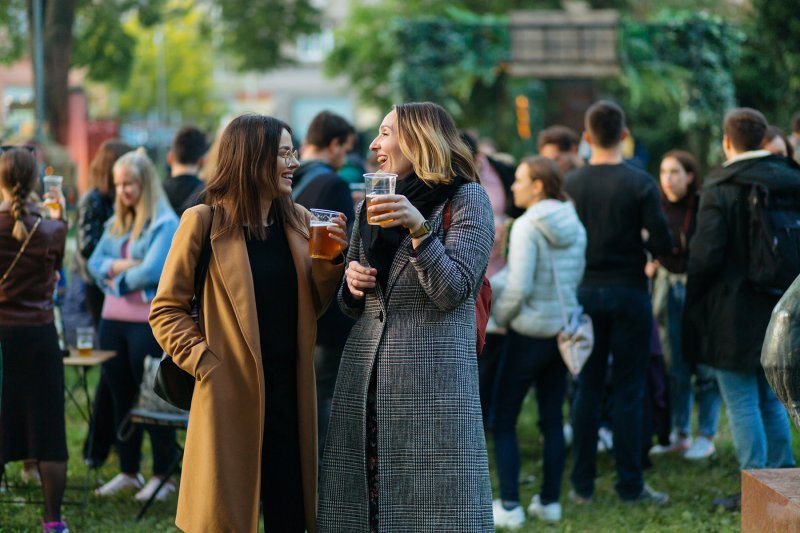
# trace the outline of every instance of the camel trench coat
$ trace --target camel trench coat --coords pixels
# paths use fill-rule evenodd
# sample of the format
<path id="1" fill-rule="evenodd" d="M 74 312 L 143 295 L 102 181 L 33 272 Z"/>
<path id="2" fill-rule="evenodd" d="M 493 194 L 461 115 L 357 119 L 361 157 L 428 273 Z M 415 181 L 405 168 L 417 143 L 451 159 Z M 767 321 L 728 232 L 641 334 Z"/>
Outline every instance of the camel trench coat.
<path id="1" fill-rule="evenodd" d="M 169 252 L 150 315 L 150 321 L 155 337 L 179 367 L 196 377 L 186 441 L 175 525 L 187 532 L 256 532 L 258 523 L 265 389 L 253 280 L 243 231 L 220 233 L 223 207 L 218 206 L 213 215 L 209 206 L 201 205 L 185 211 Z M 308 257 L 308 236 L 287 227 L 285 231 L 297 273 L 298 321 L 297 385 L 298 391 L 298 426 L 305 512 L 308 531 L 316 532 L 317 446 L 316 398 L 313 359 L 317 319 L 331 300 L 344 265 Z M 204 287 L 200 319 L 204 335 L 190 317 L 195 268 L 210 222 L 212 254 Z M 308 222 L 309 214 L 303 207 L 295 206 Z"/>

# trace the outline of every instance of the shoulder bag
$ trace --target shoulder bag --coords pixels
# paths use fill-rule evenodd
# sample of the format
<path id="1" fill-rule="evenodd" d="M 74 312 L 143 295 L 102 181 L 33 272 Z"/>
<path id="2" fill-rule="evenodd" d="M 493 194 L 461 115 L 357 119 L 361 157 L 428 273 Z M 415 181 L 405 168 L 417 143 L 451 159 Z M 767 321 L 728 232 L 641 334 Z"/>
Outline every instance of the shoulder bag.
<path id="1" fill-rule="evenodd" d="M 196 378 L 177 366 L 170 355 L 165 352 L 162 357 L 153 384 L 153 390 L 159 397 L 168 403 L 187 412 L 190 408 Z M 211 206 L 211 220 L 205 235 L 200 255 L 195 269 L 194 286 L 194 293 L 191 304 L 191 315 L 194 321 L 200 326 L 199 315 L 203 289 L 212 253 L 210 238 L 215 206 Z"/>
<path id="2" fill-rule="evenodd" d="M 584 313 L 582 307 L 578 306 L 570 316 L 567 315 L 563 295 L 553 257 L 552 250 L 548 250 L 549 257 L 557 292 L 564 327 L 557 337 L 557 342 L 559 351 L 565 364 L 573 376 L 577 377 L 592 352 L 594 341 L 593 326 L 590 316 Z"/>

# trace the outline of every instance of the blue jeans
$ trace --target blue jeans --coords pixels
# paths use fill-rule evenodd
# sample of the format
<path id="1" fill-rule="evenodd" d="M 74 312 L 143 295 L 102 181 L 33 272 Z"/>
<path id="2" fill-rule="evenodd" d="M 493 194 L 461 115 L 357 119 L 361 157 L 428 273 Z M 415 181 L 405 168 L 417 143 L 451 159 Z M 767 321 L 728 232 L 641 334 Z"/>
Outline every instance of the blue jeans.
<path id="1" fill-rule="evenodd" d="M 614 437 L 614 456 L 618 478 L 615 487 L 621 499 L 634 499 L 640 495 L 644 485 L 641 462 L 643 399 L 653 323 L 651 302 L 647 290 L 621 287 L 580 287 L 578 293 L 578 300 L 593 320 L 595 339 L 593 351 L 578 377 L 572 415 L 572 424 L 574 432 L 573 450 L 574 464 L 570 479 L 576 493 L 587 498 L 593 495 L 596 471 L 597 437 L 609 353 L 613 354 L 611 375 L 612 399 L 611 427 Z"/>
<path id="2" fill-rule="evenodd" d="M 789 422 L 785 409 L 772 390 L 766 380 L 763 369 L 760 368 L 754 373 L 743 373 L 718 369 L 716 373 L 721 392 L 725 402 L 737 457 L 741 469 L 779 468 L 795 465 L 791 447 L 791 438 Z"/>
<path id="3" fill-rule="evenodd" d="M 539 414 L 538 425 L 544 441 L 543 458 L 543 480 L 540 497 L 543 504 L 558 502 L 566 455 L 566 450 L 562 426 L 562 410 L 566 387 L 566 367 L 561 358 L 555 338 L 534 338 L 518 334 L 512 331 L 508 335 L 506 351 L 498 370 L 498 380 L 495 395 L 493 432 L 501 498 L 507 501 L 519 501 L 519 482 L 520 460 L 516 430 L 517 420 L 524 399 L 531 385 L 535 385 Z"/>
<path id="4" fill-rule="evenodd" d="M 705 365 L 697 365 L 695 372 L 697 390 L 695 395 L 692 384 L 692 369 L 684 359 L 681 345 L 682 331 L 682 317 L 685 300 L 685 284 L 679 282 L 672 285 L 668 290 L 666 328 L 668 347 L 667 347 L 669 371 L 672 429 L 681 435 L 691 435 L 691 418 L 693 402 L 696 396 L 698 407 L 698 433 L 712 439 L 716 434 L 718 425 L 721 399 L 714 370 Z"/>

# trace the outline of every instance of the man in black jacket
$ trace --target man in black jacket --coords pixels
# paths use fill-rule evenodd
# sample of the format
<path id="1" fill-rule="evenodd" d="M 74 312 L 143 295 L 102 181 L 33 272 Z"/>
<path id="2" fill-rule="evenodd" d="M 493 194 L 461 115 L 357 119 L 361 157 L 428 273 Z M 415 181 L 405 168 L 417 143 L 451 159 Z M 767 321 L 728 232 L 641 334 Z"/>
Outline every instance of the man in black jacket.
<path id="1" fill-rule="evenodd" d="M 335 172 L 344 165 L 346 155 L 354 143 L 355 129 L 349 122 L 334 113 L 324 111 L 316 115 L 309 127 L 306 138 L 301 148 L 300 167 L 294 172 L 293 195 L 296 202 L 307 208 L 318 208 L 341 212 L 345 215 L 350 228 L 354 220 L 354 208 L 349 185 Z M 342 312 L 334 301 L 318 322 L 317 337 L 315 352 L 315 368 L 317 391 L 319 452 L 321 457 L 330 417 L 330 407 L 342 352 L 353 321 Z"/>
<path id="2" fill-rule="evenodd" d="M 622 143 L 628 134 L 622 109 L 611 101 L 599 101 L 591 106 L 586 113 L 584 139 L 591 145 L 592 154 L 588 165 L 567 175 L 565 189 L 575 203 L 576 210 L 587 232 L 586 268 L 577 298 L 593 321 L 595 336 L 594 348 L 578 379 L 572 413 L 574 467 L 570 477 L 573 488 L 571 498 L 582 503 L 590 502 L 594 489 L 598 428 L 609 355 L 612 354 L 612 429 L 614 437 L 614 453 L 618 479 L 615 487 L 621 500 L 665 504 L 669 498 L 644 484 L 641 461 L 642 445 L 643 396 L 650 353 L 652 310 L 644 268 L 646 261 L 645 246 L 656 256 L 668 253 L 672 246 L 668 225 L 660 208 L 660 195 L 657 183 L 651 176 L 623 161 Z M 643 229 L 649 235 L 647 242 L 643 242 Z"/>
<path id="3" fill-rule="evenodd" d="M 772 311 L 780 295 L 766 292 L 748 280 L 750 208 L 748 198 L 755 185 L 763 185 L 772 195 L 800 189 L 800 169 L 795 162 L 760 149 L 768 123 L 763 115 L 754 109 L 740 108 L 727 112 L 723 125 L 723 148 L 728 161 L 706 177 L 697 216 L 697 229 L 690 244 L 684 334 L 685 354 L 698 354 L 699 361 L 715 368 L 719 387 L 726 405 L 740 469 L 787 467 L 794 464 L 791 448 L 790 428 L 786 412 L 767 382 L 760 361 L 761 348 Z M 731 509 L 738 507 L 739 499 L 735 496 L 719 504 Z"/>

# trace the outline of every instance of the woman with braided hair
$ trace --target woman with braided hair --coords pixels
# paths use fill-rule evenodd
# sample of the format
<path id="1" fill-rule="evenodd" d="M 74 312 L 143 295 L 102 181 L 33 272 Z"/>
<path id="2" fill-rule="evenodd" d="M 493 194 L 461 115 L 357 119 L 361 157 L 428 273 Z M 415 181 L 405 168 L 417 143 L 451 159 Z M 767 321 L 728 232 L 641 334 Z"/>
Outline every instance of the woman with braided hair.
<path id="1" fill-rule="evenodd" d="M 53 312 L 53 291 L 63 258 L 67 227 L 62 218 L 63 208 L 48 209 L 50 218 L 44 218 L 37 207 L 27 200 L 38 181 L 36 162 L 32 152 L 26 147 L 0 147 L 0 347 L 2 351 L 2 396 L 0 400 L 0 466 L 12 461 L 34 459 L 38 464 L 44 500 L 43 531 L 61 533 L 67 531 L 66 523 L 61 519 L 60 510 L 67 478 L 67 453 L 63 397 L 64 375 Z"/>

